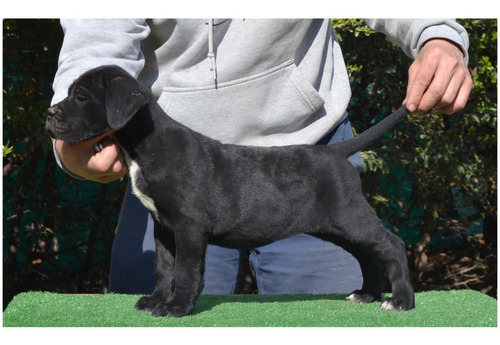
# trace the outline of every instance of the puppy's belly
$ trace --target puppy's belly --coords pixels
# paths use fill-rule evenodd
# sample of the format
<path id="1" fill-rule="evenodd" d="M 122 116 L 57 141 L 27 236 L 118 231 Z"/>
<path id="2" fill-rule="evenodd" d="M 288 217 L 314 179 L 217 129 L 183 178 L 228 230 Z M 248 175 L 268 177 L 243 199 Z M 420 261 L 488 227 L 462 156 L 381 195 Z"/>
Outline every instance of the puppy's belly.
<path id="1" fill-rule="evenodd" d="M 281 239 L 286 238 L 291 236 L 266 237 L 261 237 L 253 235 L 248 237 L 243 236 L 241 237 L 213 237 L 209 239 L 209 243 L 212 244 L 228 248 L 239 249 L 250 249 L 266 245 Z"/>
<path id="2" fill-rule="evenodd" d="M 244 249 L 249 249 L 269 244 L 278 240 L 290 237 L 298 234 L 309 233 L 313 234 L 315 226 L 310 224 L 288 225 L 278 222 L 274 222 L 268 219 L 260 221 L 256 220 L 251 224 L 233 227 L 229 226 L 223 231 L 214 231 L 209 238 L 209 243 L 231 248 Z"/>

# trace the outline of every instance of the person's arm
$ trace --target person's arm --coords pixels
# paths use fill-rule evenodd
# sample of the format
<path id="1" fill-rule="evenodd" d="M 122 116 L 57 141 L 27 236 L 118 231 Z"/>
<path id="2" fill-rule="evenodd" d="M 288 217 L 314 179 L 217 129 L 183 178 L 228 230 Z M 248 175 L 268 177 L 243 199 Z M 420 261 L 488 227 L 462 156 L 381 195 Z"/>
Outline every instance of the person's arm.
<path id="1" fill-rule="evenodd" d="M 408 110 L 413 114 L 418 114 L 426 112 L 433 108 L 446 114 L 454 113 L 464 108 L 473 86 L 472 80 L 467 67 L 469 42 L 466 30 L 453 20 L 445 19 L 367 19 L 367 24 L 377 31 L 385 33 L 391 41 L 399 45 L 407 55 L 415 59 L 409 70 L 409 77 L 406 98 L 403 103 L 407 105 Z"/>
<path id="2" fill-rule="evenodd" d="M 85 72 L 96 67 L 104 65 L 118 65 L 135 77 L 140 73 L 144 65 L 144 59 L 141 48 L 141 42 L 148 37 L 150 30 L 145 20 L 119 19 L 61 19 L 60 23 L 64 33 L 64 38 L 59 56 L 58 67 L 53 84 L 54 94 L 52 104 L 57 103 L 66 97 L 68 88 L 76 78 Z"/>
<path id="3" fill-rule="evenodd" d="M 59 66 L 53 83 L 54 95 L 51 103 L 55 104 L 67 97 L 67 90 L 74 80 L 87 71 L 93 68 L 104 65 L 118 65 L 126 70 L 136 78 L 144 66 L 144 59 L 141 49 L 141 43 L 149 34 L 149 28 L 144 20 L 128 20 L 107 19 L 92 20 L 88 19 L 66 20 L 62 19 L 61 24 L 65 34 L 59 58 Z M 127 167 L 122 153 L 117 145 L 108 138 L 102 136 L 86 142 L 78 143 L 70 143 L 60 140 L 54 140 L 53 144 L 56 161 L 67 173 L 76 178 L 85 179 L 105 183 L 121 178 L 127 173 Z M 102 150 L 98 151 L 94 148 L 99 141 L 102 145 Z"/>

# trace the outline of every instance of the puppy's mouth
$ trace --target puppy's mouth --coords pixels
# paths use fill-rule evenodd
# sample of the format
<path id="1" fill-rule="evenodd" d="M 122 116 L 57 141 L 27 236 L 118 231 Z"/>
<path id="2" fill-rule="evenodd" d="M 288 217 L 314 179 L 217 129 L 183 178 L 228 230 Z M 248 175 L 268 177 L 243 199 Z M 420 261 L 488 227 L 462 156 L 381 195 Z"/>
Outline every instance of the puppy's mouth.
<path id="1" fill-rule="evenodd" d="M 64 133 L 68 130 L 69 126 L 67 123 L 61 122 L 56 119 L 56 118 L 48 118 L 46 121 L 45 125 L 45 129 L 48 135 L 54 139 L 61 139 L 63 138 L 61 137 L 66 135 Z"/>
<path id="2" fill-rule="evenodd" d="M 100 130 L 91 127 L 81 131 L 75 131 L 71 129 L 69 123 L 60 120 L 54 117 L 55 118 L 47 118 L 45 125 L 45 130 L 48 135 L 49 136 L 54 139 L 63 140 L 69 143 L 75 143 L 87 141 L 106 133 L 112 134 L 116 130 L 112 130 L 106 127 L 104 130 Z"/>
<path id="3" fill-rule="evenodd" d="M 60 135 L 67 130 L 69 126 L 67 123 L 59 121 L 62 111 L 58 106 L 53 106 L 48 108 L 46 112 L 46 116 L 45 129 L 46 133 L 53 139 L 60 139 Z"/>
<path id="4" fill-rule="evenodd" d="M 50 137 L 54 139 L 63 140 L 70 143 L 75 143 L 84 141 L 89 140 L 101 134 L 102 133 L 96 133 L 96 129 L 88 128 L 81 131 L 76 131 L 71 127 L 70 123 L 64 120 L 62 109 L 56 105 L 52 107 L 47 110 L 47 116 L 45 124 L 45 131 Z"/>

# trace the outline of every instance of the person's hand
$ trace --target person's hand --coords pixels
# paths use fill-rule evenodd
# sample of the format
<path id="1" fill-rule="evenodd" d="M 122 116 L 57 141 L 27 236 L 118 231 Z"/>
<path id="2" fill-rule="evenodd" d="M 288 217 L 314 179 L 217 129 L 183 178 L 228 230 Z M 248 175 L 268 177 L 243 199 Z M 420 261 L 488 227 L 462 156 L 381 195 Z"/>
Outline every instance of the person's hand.
<path id="1" fill-rule="evenodd" d="M 431 39 L 425 43 L 414 62 L 409 69 L 409 80 L 407 90 L 406 98 L 403 103 L 411 114 L 420 114 L 428 111 L 432 108 L 446 114 L 451 114 L 463 109 L 468 101 L 469 95 L 473 87 L 473 83 L 468 69 L 464 60 L 464 55 L 461 49 L 453 43 L 444 39 Z"/>
<path id="2" fill-rule="evenodd" d="M 128 171 L 123 154 L 118 145 L 108 138 L 109 132 L 98 137 L 88 141 L 76 143 L 70 143 L 60 140 L 56 140 L 55 148 L 64 167 L 71 172 L 83 178 L 93 181 L 103 183 L 108 183 L 118 179 L 126 175 Z M 101 148 L 97 149 L 98 142 L 102 144 Z"/>

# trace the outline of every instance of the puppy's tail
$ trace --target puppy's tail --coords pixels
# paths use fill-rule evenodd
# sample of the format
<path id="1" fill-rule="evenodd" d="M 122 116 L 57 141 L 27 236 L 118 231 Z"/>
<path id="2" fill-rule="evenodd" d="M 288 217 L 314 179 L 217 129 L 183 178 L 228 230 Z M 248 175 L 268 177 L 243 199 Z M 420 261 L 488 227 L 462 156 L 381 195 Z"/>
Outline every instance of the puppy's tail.
<path id="1" fill-rule="evenodd" d="M 333 145 L 334 149 L 345 157 L 347 157 L 370 146 L 371 145 L 386 132 L 405 117 L 408 113 L 405 105 L 404 105 L 372 127 L 352 139 L 337 143 Z"/>

